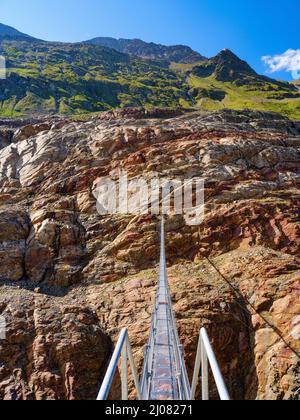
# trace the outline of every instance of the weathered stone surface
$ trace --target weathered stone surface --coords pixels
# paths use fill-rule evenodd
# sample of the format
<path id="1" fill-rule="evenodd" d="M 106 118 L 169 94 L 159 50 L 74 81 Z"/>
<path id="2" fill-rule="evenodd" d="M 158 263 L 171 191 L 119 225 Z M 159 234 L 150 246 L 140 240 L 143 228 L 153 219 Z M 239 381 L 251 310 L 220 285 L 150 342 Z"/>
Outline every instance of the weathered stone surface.
<path id="1" fill-rule="evenodd" d="M 1 260 L 0 269 L 0 280 L 17 281 L 22 279 L 25 275 L 25 269 L 24 267 L 26 247 L 26 241 L 30 227 L 30 222 L 28 216 L 24 212 L 15 210 L 15 211 L 6 210 L 8 211 L 0 211 L 0 262 Z"/>
<path id="2" fill-rule="evenodd" d="M 156 281 L 156 271 L 159 254 L 159 219 L 155 216 L 99 216 L 92 190 L 100 179 L 109 175 L 116 177 L 120 169 L 126 170 L 130 178 L 142 175 L 149 179 L 155 172 L 166 177 L 201 177 L 205 178 L 206 214 L 202 226 L 189 227 L 182 216 L 170 216 L 166 222 L 167 250 L 171 288 L 181 337 L 185 349 L 190 375 L 193 367 L 200 325 L 207 327 L 233 397 L 240 399 L 299 399 L 300 380 L 299 365 L 299 338 L 300 222 L 299 215 L 300 193 L 300 124 L 272 114 L 226 111 L 204 116 L 197 113 L 174 115 L 165 111 L 123 110 L 101 114 L 86 122 L 44 121 L 15 125 L 19 132 L 8 145 L 0 150 L 0 252 L 2 264 L 0 270 L 0 312 L 9 320 L 7 341 L 0 342 L 0 397 L 7 399 L 78 399 L 95 397 L 110 348 L 102 330 L 115 341 L 122 326 L 128 326 L 139 368 L 148 334 Z M 231 283 L 235 290 L 207 263 L 208 256 Z M 112 396 L 118 396 L 117 385 Z M 81 360 L 77 368 L 74 361 Z"/>
<path id="3" fill-rule="evenodd" d="M 51 123 L 44 122 L 46 123 L 44 123 L 32 125 L 27 125 L 17 130 L 14 134 L 14 142 L 25 140 L 31 137 L 36 136 L 39 132 L 48 131 L 49 131 L 51 127 Z"/>
<path id="4" fill-rule="evenodd" d="M 97 317 L 89 308 L 79 307 L 75 303 L 61 305 L 50 298 L 37 296 L 33 297 L 24 293 L 9 297 L 1 304 L 2 314 L 6 318 L 8 326 L 7 335 L 7 340 L 0 342 L 1 361 L 0 374 L 0 398 L 6 400 L 53 400 L 96 399 L 96 390 L 103 376 L 105 366 L 111 350 L 110 341 L 100 328 Z"/>
<path id="5" fill-rule="evenodd" d="M 86 252 L 85 231 L 76 212 L 57 208 L 59 207 L 56 203 L 52 212 L 49 212 L 41 210 L 31 213 L 32 227 L 29 235 L 27 239 L 25 262 L 26 273 L 30 284 L 39 284 L 45 282 L 50 286 L 65 287 L 71 286 L 79 281 Z M 72 201 L 66 203 L 66 207 L 74 205 Z"/>
<path id="6" fill-rule="evenodd" d="M 300 272 L 299 259 L 278 253 L 263 247 L 254 247 L 249 250 L 236 250 L 213 259 L 213 263 L 230 281 L 233 287 L 241 292 L 237 295 L 224 280 L 207 261 L 175 265 L 169 269 L 171 291 L 180 335 L 184 345 L 190 376 L 192 374 L 197 346 L 199 329 L 203 326 L 207 327 L 233 399 L 299 399 L 299 355 L 300 348 L 297 339 L 299 323 L 299 300 L 297 294 Z M 135 357 L 141 367 L 143 355 L 143 348 L 150 324 L 151 311 L 155 296 L 156 270 L 149 270 L 132 277 L 128 277 L 117 283 L 104 286 L 90 286 L 87 290 L 88 300 L 97 311 L 98 316 L 105 328 L 116 338 L 119 332 L 119 327 L 129 327 L 129 333 L 135 349 Z"/>
<path id="7" fill-rule="evenodd" d="M 1 128 L 0 133 L 0 149 L 7 147 L 11 142 L 13 137 L 14 133 L 12 130 L 6 129 L 2 130 Z"/>

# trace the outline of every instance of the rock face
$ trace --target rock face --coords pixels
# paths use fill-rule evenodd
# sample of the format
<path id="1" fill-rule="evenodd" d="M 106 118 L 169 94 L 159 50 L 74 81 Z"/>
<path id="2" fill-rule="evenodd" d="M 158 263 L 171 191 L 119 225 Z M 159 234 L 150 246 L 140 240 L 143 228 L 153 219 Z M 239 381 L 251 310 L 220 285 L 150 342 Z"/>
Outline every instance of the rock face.
<path id="1" fill-rule="evenodd" d="M 12 132 L 14 131 L 10 130 L 6 129 L 8 130 L 0 130 L 0 149 L 4 148 L 10 144 L 14 133 Z"/>
<path id="2" fill-rule="evenodd" d="M 25 274 L 24 266 L 26 247 L 26 241 L 29 231 L 29 219 L 26 213 L 15 211 L 5 211 L 0 213 L 0 236 L 1 246 L 0 244 L 1 266 L 0 273 L 1 279 L 5 279 L 16 282 L 23 278 Z"/>
<path id="3" fill-rule="evenodd" d="M 8 302 L 4 300 L 1 304 L 2 314 L 6 319 L 8 327 L 7 332 L 7 339 L 1 346 L 1 362 L 0 379 L 1 383 L 0 398 L 6 400 L 37 400 L 88 399 L 95 398 L 95 393 L 111 350 L 111 346 L 109 340 L 100 328 L 97 317 L 90 309 L 73 305 L 61 305 L 50 298 L 38 296 L 34 297 L 21 293 Z"/>
<path id="4" fill-rule="evenodd" d="M 124 110 L 105 113 L 86 122 L 44 121 L 12 127 L 12 140 L 0 150 L 0 250 L 2 264 L 0 270 L 0 311 L 8 326 L 6 340 L 0 341 L 0 399 L 92 399 L 96 396 L 111 349 L 122 327 L 128 326 L 137 364 L 142 367 L 143 348 L 147 340 L 155 291 L 159 250 L 159 218 L 151 215 L 98 215 L 93 193 L 96 183 L 104 177 L 117 175 L 120 169 L 126 170 L 130 179 L 142 175 L 149 178 L 156 172 L 162 177 L 181 178 L 201 177 L 205 179 L 206 212 L 204 222 L 199 226 L 188 226 L 182 216 L 170 215 L 166 222 L 167 250 L 171 290 L 181 339 L 185 349 L 189 373 L 192 374 L 200 326 L 206 325 L 233 399 L 297 400 L 300 396 L 300 222 L 299 215 L 300 193 L 300 124 L 272 114 L 226 111 L 208 115 L 193 113 L 181 115 L 163 111 Z M 1 129 L 8 129 L 7 123 L 2 122 Z M 111 396 L 117 398 L 117 385 Z M 212 396 L 217 392 L 212 385 Z"/>

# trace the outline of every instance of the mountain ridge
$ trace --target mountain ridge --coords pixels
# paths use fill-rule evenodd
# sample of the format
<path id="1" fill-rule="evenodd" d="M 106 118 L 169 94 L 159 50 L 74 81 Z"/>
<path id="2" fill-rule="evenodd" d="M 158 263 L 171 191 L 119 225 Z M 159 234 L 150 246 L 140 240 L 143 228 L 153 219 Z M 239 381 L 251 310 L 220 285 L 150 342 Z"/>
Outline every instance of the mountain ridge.
<path id="1" fill-rule="evenodd" d="M 32 41 L 37 40 L 38 42 L 38 39 L 24 33 L 23 33 L 12 27 L 4 24 L 0 22 L 0 41 L 4 39 L 21 40 L 28 40 Z"/>
<path id="2" fill-rule="evenodd" d="M 152 42 L 148 43 L 140 39 L 128 39 L 122 38 L 118 39 L 109 37 L 98 37 L 84 42 L 89 44 L 105 46 L 127 54 L 134 55 L 143 58 L 164 60 L 187 64 L 192 64 L 206 60 L 206 58 L 188 46 L 184 45 L 175 45 L 169 46 L 158 44 Z"/>

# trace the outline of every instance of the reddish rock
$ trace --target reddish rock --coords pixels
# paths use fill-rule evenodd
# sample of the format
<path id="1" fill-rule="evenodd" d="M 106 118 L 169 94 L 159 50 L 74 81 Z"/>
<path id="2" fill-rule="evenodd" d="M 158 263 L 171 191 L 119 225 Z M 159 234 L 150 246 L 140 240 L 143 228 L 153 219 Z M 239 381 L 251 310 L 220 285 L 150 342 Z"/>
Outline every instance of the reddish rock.
<path id="1" fill-rule="evenodd" d="M 300 125 L 272 114 L 226 111 L 209 115 L 173 113 L 167 111 L 121 110 L 102 114 L 86 122 L 61 120 L 15 122 L 12 128 L 14 143 L 6 142 L 0 150 L 0 253 L 2 264 L 0 270 L 0 313 L 8 318 L 7 340 L 0 343 L 0 399 L 95 399 L 111 349 L 108 336 L 115 341 L 122 327 L 128 327 L 139 369 L 142 364 L 144 346 L 147 340 L 155 291 L 159 253 L 159 221 L 156 216 L 98 215 L 93 191 L 98 181 L 109 175 L 116 178 L 120 169 L 126 169 L 129 178 L 143 175 L 149 179 L 156 172 L 165 177 L 203 177 L 205 181 L 206 215 L 201 226 L 189 227 L 183 217 L 171 215 L 166 222 L 167 251 L 171 288 L 181 339 L 184 345 L 190 376 L 193 368 L 200 326 L 206 326 L 233 398 L 242 399 L 299 400 L 299 336 L 300 226 L 299 222 L 300 184 Z M 233 288 L 207 263 L 207 256 L 231 283 Z M 119 397 L 119 380 L 114 385 L 111 397 Z M 212 384 L 212 397 L 217 395 Z"/>
<path id="2" fill-rule="evenodd" d="M 7 323 L 7 340 L 0 342 L 1 361 L 0 378 L 0 398 L 6 400 L 53 400 L 96 399 L 96 390 L 103 377 L 105 366 L 111 350 L 111 345 L 109 339 L 100 328 L 97 317 L 87 308 L 75 306 L 58 305 L 53 298 L 33 297 L 24 293 L 20 293 L 12 299 L 8 298 L 6 307 L 2 313 Z"/>

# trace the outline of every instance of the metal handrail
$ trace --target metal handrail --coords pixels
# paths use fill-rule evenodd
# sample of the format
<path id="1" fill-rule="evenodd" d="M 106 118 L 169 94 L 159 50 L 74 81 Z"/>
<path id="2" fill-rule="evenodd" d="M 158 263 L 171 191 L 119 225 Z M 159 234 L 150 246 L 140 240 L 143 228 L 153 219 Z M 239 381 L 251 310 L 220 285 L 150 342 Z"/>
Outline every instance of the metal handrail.
<path id="1" fill-rule="evenodd" d="M 206 329 L 202 328 L 200 332 L 193 379 L 191 388 L 186 375 L 185 365 L 180 356 L 180 372 L 183 385 L 184 395 L 182 395 L 183 399 L 190 400 L 194 400 L 201 370 L 202 388 L 202 400 L 206 401 L 209 400 L 209 384 L 208 365 L 210 365 L 220 398 L 222 400 L 227 401 L 231 400 L 229 393 L 208 336 Z M 121 332 L 107 371 L 97 398 L 97 400 L 107 400 L 118 366 L 121 358 L 121 373 L 122 395 L 122 400 L 128 400 L 128 360 L 132 371 L 135 387 L 137 392 L 138 400 L 142 400 L 141 386 L 139 382 L 137 371 L 133 356 L 128 334 L 128 331 L 125 327 Z M 180 345 L 177 346 L 179 351 Z"/>
<path id="2" fill-rule="evenodd" d="M 120 360 L 121 358 L 121 373 L 122 395 L 122 400 L 128 400 L 128 361 L 131 368 L 132 373 L 135 386 L 137 392 L 138 400 L 142 400 L 141 390 L 136 367 L 133 356 L 128 334 L 128 329 L 124 328 L 121 332 L 113 354 L 106 374 L 97 398 L 98 401 L 102 401 L 107 400 L 118 366 Z"/>
<path id="3" fill-rule="evenodd" d="M 200 332 L 194 373 L 191 390 L 191 400 L 195 400 L 196 391 L 199 379 L 200 370 L 202 370 L 201 374 L 202 382 L 202 400 L 206 401 L 209 400 L 209 379 L 208 366 L 209 364 L 216 384 L 220 399 L 224 401 L 230 401 L 231 399 L 226 385 L 218 363 L 214 352 L 209 339 L 206 329 L 202 328 Z"/>

